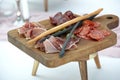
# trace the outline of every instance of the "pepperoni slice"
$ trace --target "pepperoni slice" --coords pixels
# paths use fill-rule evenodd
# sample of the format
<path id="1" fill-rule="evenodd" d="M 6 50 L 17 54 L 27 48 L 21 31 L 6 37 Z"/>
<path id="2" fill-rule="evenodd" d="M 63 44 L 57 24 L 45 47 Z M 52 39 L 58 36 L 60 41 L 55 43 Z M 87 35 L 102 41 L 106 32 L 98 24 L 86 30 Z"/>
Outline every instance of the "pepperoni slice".
<path id="1" fill-rule="evenodd" d="M 89 34 L 87 36 L 94 40 L 100 41 L 101 40 L 105 38 L 105 37 L 102 31 L 95 29 L 96 30 L 91 30 Z"/>

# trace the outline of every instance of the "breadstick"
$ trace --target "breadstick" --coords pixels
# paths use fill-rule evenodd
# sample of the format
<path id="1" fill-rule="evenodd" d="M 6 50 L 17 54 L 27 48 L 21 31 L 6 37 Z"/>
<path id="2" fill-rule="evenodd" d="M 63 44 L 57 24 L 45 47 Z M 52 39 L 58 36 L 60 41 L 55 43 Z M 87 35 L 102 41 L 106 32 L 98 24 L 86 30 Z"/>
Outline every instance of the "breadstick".
<path id="1" fill-rule="evenodd" d="M 31 44 L 35 44 L 36 41 L 48 35 L 58 31 L 65 28 L 65 27 L 69 27 L 68 26 L 77 22 L 81 20 L 83 20 L 95 15 L 100 13 L 103 9 L 104 8 L 101 8 L 89 14 L 82 16 L 77 17 L 62 24 L 48 30 L 42 33 L 36 37 L 28 41 L 27 43 L 33 45 Z"/>

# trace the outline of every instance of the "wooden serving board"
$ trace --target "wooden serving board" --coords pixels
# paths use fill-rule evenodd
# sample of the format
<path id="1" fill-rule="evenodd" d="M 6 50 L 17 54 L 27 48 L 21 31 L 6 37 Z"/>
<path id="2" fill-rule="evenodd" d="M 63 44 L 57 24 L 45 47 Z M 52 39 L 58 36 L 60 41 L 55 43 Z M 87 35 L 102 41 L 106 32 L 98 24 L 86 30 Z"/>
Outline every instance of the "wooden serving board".
<path id="1" fill-rule="evenodd" d="M 77 61 L 81 59 L 83 57 L 87 56 L 91 54 L 99 51 L 114 45 L 117 41 L 116 34 L 109 29 L 111 29 L 117 27 L 118 25 L 119 20 L 117 16 L 109 14 L 105 15 L 95 18 L 94 21 L 97 21 L 101 23 L 101 27 L 99 28 L 104 29 L 106 29 L 110 31 L 111 33 L 112 34 L 104 39 L 105 40 L 99 41 L 95 41 L 82 39 L 78 44 L 78 48 L 74 50 L 68 51 L 67 50 L 63 58 L 59 58 L 59 53 L 49 54 L 43 52 L 26 43 L 28 41 L 24 38 L 20 37 L 17 31 L 17 29 L 9 31 L 8 34 L 8 41 L 26 53 L 30 56 L 44 65 L 48 67 L 56 67 L 69 62 L 73 61 Z M 50 23 L 48 18 L 48 20 L 40 21 L 39 23 L 43 24 L 44 25 L 49 29 L 49 28 L 53 27 Z"/>

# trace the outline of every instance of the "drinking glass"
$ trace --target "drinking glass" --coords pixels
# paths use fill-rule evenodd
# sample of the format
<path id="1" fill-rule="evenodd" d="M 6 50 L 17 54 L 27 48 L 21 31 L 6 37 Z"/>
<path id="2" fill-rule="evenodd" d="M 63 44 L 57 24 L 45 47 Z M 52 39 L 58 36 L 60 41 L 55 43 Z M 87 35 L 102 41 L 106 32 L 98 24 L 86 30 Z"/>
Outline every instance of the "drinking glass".
<path id="1" fill-rule="evenodd" d="M 5 17 L 13 15 L 15 11 L 16 10 L 15 5 L 12 1 L 8 0 L 0 0 L 0 16 L 1 16 Z"/>

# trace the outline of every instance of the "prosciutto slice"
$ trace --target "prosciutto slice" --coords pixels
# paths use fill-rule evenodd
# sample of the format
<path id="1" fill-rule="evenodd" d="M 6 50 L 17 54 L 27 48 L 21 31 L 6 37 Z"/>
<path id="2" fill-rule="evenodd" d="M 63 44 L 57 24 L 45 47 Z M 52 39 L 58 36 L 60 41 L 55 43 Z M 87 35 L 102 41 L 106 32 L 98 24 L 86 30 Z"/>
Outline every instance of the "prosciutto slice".
<path id="1" fill-rule="evenodd" d="M 30 33 L 26 35 L 26 38 L 30 39 L 34 38 L 45 31 L 46 31 L 46 29 L 37 27 L 30 30 L 32 31 Z"/>
<path id="2" fill-rule="evenodd" d="M 45 48 L 45 52 L 48 53 L 52 53 L 59 52 L 59 50 L 49 41 L 51 40 L 46 39 L 43 43 Z"/>
<path id="3" fill-rule="evenodd" d="M 34 24 L 30 23 L 26 22 L 28 23 L 26 23 L 21 27 L 18 29 L 18 33 L 21 35 L 23 35 L 27 33 L 28 30 L 29 32 L 29 30 L 34 28 L 36 26 Z"/>
<path id="4" fill-rule="evenodd" d="M 41 46 L 43 50 L 43 45 L 44 47 L 44 51 L 47 53 L 51 53 L 60 52 L 60 50 L 61 50 L 63 45 L 65 41 L 66 40 L 59 37 L 57 37 L 51 36 L 50 38 L 45 40 L 43 43 L 44 44 L 42 45 L 41 45 L 42 43 L 38 42 L 37 41 L 36 48 L 39 48 L 41 51 Z M 77 48 L 76 42 L 77 43 L 78 43 L 80 39 L 78 38 L 74 39 L 71 39 L 69 43 L 67 45 L 66 50 L 69 50 Z"/>
<path id="5" fill-rule="evenodd" d="M 45 31 L 47 30 L 44 28 L 45 27 L 40 24 L 39 25 L 34 23 L 35 24 L 28 22 L 20 28 L 19 27 L 18 32 L 21 36 L 22 34 L 26 39 L 30 39 L 34 38 Z M 43 27 L 43 28 L 42 29 L 42 27 Z"/>

